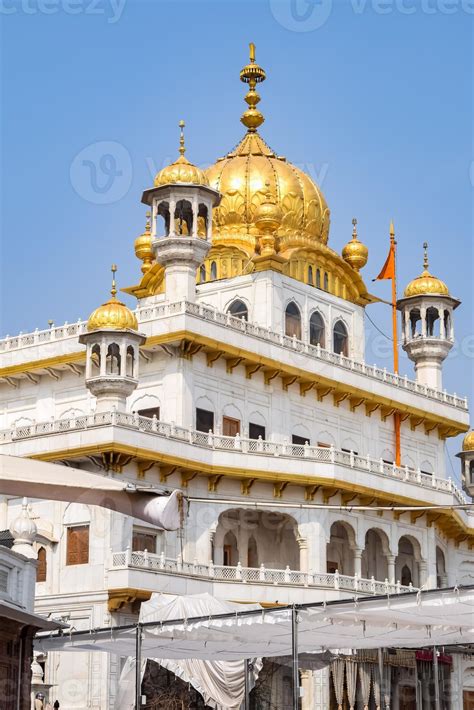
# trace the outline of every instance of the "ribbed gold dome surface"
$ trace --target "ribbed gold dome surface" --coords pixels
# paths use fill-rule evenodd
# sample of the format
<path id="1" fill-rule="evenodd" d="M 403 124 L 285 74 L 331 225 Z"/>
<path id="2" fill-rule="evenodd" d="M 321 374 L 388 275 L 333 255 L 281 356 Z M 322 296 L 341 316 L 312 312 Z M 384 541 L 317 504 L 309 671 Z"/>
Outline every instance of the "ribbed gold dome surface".
<path id="1" fill-rule="evenodd" d="M 404 290 L 404 297 L 420 296 L 427 295 L 437 295 L 448 296 L 450 295 L 448 287 L 442 280 L 432 275 L 428 269 L 429 265 L 428 258 L 428 245 L 426 241 L 423 245 L 424 251 L 424 260 L 423 271 L 421 275 L 411 281 Z"/>
<path id="2" fill-rule="evenodd" d="M 113 264 L 112 269 L 113 275 L 111 293 L 111 298 L 106 302 L 93 311 L 88 320 L 87 325 L 87 330 L 91 331 L 99 329 L 118 330 L 125 330 L 125 329 L 138 331 L 138 322 L 134 313 L 123 303 L 116 298 L 116 291 L 115 274 L 117 267 Z"/>
<path id="3" fill-rule="evenodd" d="M 280 238 L 281 250 L 315 240 L 326 244 L 328 240 L 330 214 L 325 198 L 316 184 L 302 170 L 276 155 L 257 132 L 248 132 L 235 149 L 205 171 L 211 187 L 220 191 L 222 195 L 221 203 L 214 213 L 213 235 L 216 239 L 239 235 L 241 239 L 247 237 L 252 252 L 259 230 L 255 223 L 255 216 L 258 208 L 265 201 L 268 183 L 271 193 L 282 214 L 281 224 L 277 233 Z"/>
<path id="4" fill-rule="evenodd" d="M 471 430 L 471 431 L 467 433 L 463 441 L 463 451 L 474 451 L 474 430 Z"/>
<path id="5" fill-rule="evenodd" d="M 180 183 L 185 184 L 191 184 L 203 186 L 209 186 L 209 182 L 206 176 L 202 170 L 188 161 L 182 154 L 175 162 L 164 168 L 157 174 L 154 180 L 155 188 L 163 185 Z"/>

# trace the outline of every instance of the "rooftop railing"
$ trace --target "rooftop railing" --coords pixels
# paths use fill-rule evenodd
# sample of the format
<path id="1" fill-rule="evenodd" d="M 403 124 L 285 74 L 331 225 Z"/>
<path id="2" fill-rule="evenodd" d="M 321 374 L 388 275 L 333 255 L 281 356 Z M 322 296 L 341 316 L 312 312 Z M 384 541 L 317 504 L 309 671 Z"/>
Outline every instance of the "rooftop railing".
<path id="1" fill-rule="evenodd" d="M 155 416 L 151 418 L 115 411 L 111 411 L 78 416 L 74 418 L 53 420 L 23 425 L 0 431 L 0 444 L 38 437 L 91 429 L 104 426 L 116 426 L 148 433 L 154 436 L 186 443 L 194 446 L 211 450 L 229 451 L 239 454 L 247 454 L 313 461 L 321 463 L 339 465 L 416 485 L 422 487 L 452 493 L 459 504 L 468 503 L 467 498 L 451 479 L 440 478 L 407 466 L 398 466 L 370 456 L 361 456 L 356 453 L 339 450 L 333 447 L 314 446 L 247 438 L 238 436 L 233 437 L 190 429 L 158 420 Z"/>
<path id="2" fill-rule="evenodd" d="M 313 345 L 297 339 L 219 311 L 210 306 L 192 302 L 184 301 L 168 304 L 168 303 L 142 307 L 135 310 L 139 324 L 179 314 L 189 314 L 208 322 L 212 322 L 279 346 L 293 352 L 303 354 L 310 358 L 322 361 L 362 375 L 370 379 L 374 379 L 455 407 L 464 410 L 468 408 L 467 398 L 429 387 L 407 377 L 389 372 L 386 368 L 382 368 L 326 350 L 319 345 Z M 0 353 L 40 344 L 78 336 L 87 331 L 87 324 L 84 320 L 78 322 L 31 333 L 0 339 Z"/>
<path id="3" fill-rule="evenodd" d="M 418 590 L 411 585 L 405 587 L 398 582 L 394 584 L 386 580 L 378 581 L 373 578 L 367 579 L 356 576 L 349 576 L 336 573 L 319 573 L 291 570 L 288 566 L 284 569 L 266 568 L 262 563 L 259 568 L 244 567 L 239 563 L 235 566 L 216 565 L 211 562 L 207 565 L 195 561 L 191 563 L 183 561 L 181 557 L 175 559 L 147 552 L 132 552 L 129 547 L 126 551 L 111 553 L 111 568 L 119 568 L 138 569 L 173 575 L 180 575 L 219 582 L 281 586 L 287 585 L 291 586 L 310 587 L 356 592 L 375 595 L 384 594 L 399 594 Z"/>

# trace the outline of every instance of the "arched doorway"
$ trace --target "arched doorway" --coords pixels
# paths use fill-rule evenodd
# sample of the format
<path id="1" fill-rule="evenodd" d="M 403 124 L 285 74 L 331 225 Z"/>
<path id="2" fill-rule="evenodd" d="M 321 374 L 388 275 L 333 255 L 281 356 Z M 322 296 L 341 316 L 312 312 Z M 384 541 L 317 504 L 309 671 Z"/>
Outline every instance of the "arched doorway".
<path id="1" fill-rule="evenodd" d="M 398 553 L 395 564 L 396 578 L 403 585 L 408 586 L 410 583 L 416 587 L 420 586 L 420 559 L 421 559 L 419 543 L 414 538 L 407 536 L 402 536 L 399 541 L 398 548 Z"/>
<path id="2" fill-rule="evenodd" d="M 327 545 L 327 572 L 332 573 L 339 572 L 339 574 L 354 576 L 354 555 L 353 551 L 355 540 L 355 535 L 354 531 L 349 524 L 341 521 L 332 524 L 330 534 L 330 539 Z"/>
<path id="3" fill-rule="evenodd" d="M 368 579 L 372 577 L 377 580 L 382 581 L 388 578 L 388 564 L 387 555 L 389 554 L 387 537 L 383 531 L 376 529 L 371 529 L 366 532 L 364 550 L 362 554 L 361 568 L 362 576 Z"/>

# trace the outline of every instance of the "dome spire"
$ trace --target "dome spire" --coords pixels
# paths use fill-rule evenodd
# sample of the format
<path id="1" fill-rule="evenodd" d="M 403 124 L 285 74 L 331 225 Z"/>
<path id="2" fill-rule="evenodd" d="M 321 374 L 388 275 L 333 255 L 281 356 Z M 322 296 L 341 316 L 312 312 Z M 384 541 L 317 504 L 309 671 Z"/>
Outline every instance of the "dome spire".
<path id="1" fill-rule="evenodd" d="M 180 134 L 180 141 L 179 152 L 181 156 L 184 156 L 186 150 L 185 146 L 184 129 L 185 125 L 185 121 L 181 119 L 179 122 Z"/>
<path id="2" fill-rule="evenodd" d="M 115 274 L 117 270 L 117 268 L 116 264 L 112 264 L 111 266 L 112 278 L 112 283 L 111 292 L 110 290 L 113 299 L 117 298 L 116 297 L 117 292 L 116 285 Z"/>
<path id="3" fill-rule="evenodd" d="M 249 44 L 249 56 L 250 62 L 240 71 L 240 80 L 249 85 L 249 90 L 244 98 L 249 108 L 241 115 L 241 121 L 247 128 L 248 132 L 255 133 L 257 129 L 265 120 L 263 115 L 256 107 L 260 101 L 260 97 L 255 88 L 257 83 L 263 82 L 266 78 L 265 71 L 255 62 L 255 45 L 253 42 Z"/>
<path id="4" fill-rule="evenodd" d="M 428 272 L 429 267 L 428 250 L 428 242 L 425 241 L 423 244 L 424 253 L 424 257 L 423 266 L 425 272 Z"/>

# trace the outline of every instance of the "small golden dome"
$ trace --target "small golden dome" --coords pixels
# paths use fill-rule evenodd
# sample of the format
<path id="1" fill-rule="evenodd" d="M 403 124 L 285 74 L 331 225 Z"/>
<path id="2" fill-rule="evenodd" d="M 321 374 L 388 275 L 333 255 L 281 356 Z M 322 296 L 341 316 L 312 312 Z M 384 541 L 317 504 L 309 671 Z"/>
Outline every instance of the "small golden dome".
<path id="1" fill-rule="evenodd" d="M 474 451 L 474 430 L 471 430 L 466 434 L 464 438 L 462 447 L 463 451 Z"/>
<path id="2" fill-rule="evenodd" d="M 354 270 L 358 271 L 366 265 L 368 258 L 368 248 L 363 243 L 358 240 L 357 229 L 357 221 L 354 217 L 352 221 L 353 227 L 352 239 L 344 247 L 342 251 L 342 257 Z"/>
<path id="3" fill-rule="evenodd" d="M 92 312 L 88 320 L 87 327 L 88 331 L 108 329 L 109 330 L 138 330 L 138 322 L 136 317 L 132 311 L 123 303 L 116 298 L 116 293 L 115 274 L 117 267 L 113 264 L 112 269 L 113 276 L 111 293 L 112 297 L 105 303 Z"/>
<path id="4" fill-rule="evenodd" d="M 199 168 L 188 161 L 185 156 L 184 131 L 185 122 L 181 120 L 179 124 L 181 130 L 180 139 L 179 158 L 171 164 L 162 169 L 155 177 L 154 182 L 155 187 L 171 184 L 191 184 L 203 186 L 209 186 L 209 182 L 204 172 Z"/>
<path id="5" fill-rule="evenodd" d="M 428 258 L 428 245 L 426 241 L 423 246 L 424 248 L 424 265 L 423 272 L 409 283 L 405 289 L 404 293 L 404 297 L 408 297 L 428 295 L 437 295 L 448 296 L 450 295 L 448 287 L 444 282 L 431 274 L 428 269 L 429 265 Z"/>
<path id="6" fill-rule="evenodd" d="M 154 259 L 154 255 L 152 247 L 151 222 L 150 224 L 151 213 L 147 211 L 146 216 L 147 220 L 145 230 L 135 241 L 134 245 L 136 257 L 143 261 L 141 268 L 143 274 L 145 274 L 152 266 Z"/>

